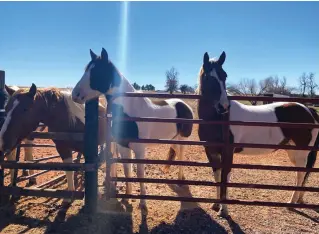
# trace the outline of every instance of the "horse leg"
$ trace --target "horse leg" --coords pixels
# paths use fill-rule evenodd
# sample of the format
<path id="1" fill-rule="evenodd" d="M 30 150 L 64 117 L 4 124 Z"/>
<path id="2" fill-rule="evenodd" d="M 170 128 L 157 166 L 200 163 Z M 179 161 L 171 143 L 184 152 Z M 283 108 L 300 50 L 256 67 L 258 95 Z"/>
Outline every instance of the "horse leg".
<path id="1" fill-rule="evenodd" d="M 183 161 L 184 159 L 184 155 L 185 145 L 179 145 L 180 150 L 179 151 L 178 156 L 178 160 Z M 179 170 L 178 177 L 179 180 L 185 180 L 185 177 L 183 171 L 183 166 L 179 166 Z"/>
<path id="2" fill-rule="evenodd" d="M 32 161 L 33 159 L 33 148 L 31 147 L 24 147 L 25 156 L 25 160 L 28 161 Z M 34 177 L 29 179 L 29 185 L 35 185 L 36 183 L 36 178 Z M 26 139 L 24 140 L 25 144 L 33 144 L 33 140 L 30 140 Z M 32 175 L 34 174 L 34 170 L 30 169 L 30 171 L 29 169 L 27 175 Z"/>
<path id="3" fill-rule="evenodd" d="M 214 168 L 214 164 L 221 164 L 221 157 L 219 153 L 214 151 L 213 149 L 205 147 L 206 154 L 209 160 L 209 161 L 212 165 L 213 169 L 213 173 L 215 180 L 215 182 L 221 182 L 221 169 Z M 228 209 L 226 204 L 222 204 L 214 203 L 212 207 L 213 210 L 218 211 L 218 216 L 223 217 L 227 217 L 228 215 Z M 221 197 L 220 188 L 219 186 L 216 187 L 217 193 L 217 198 L 221 199 L 226 198 L 227 198 L 227 193 L 222 197 L 224 198 Z M 231 172 L 227 173 L 227 181 L 228 183 L 230 173 Z"/>
<path id="4" fill-rule="evenodd" d="M 136 159 L 144 159 L 145 155 L 145 146 L 142 144 L 133 144 L 135 143 L 131 144 L 131 147 L 135 154 Z M 137 177 L 140 178 L 144 178 L 145 171 L 144 164 L 139 164 L 138 162 L 137 167 Z M 141 210 L 143 215 L 146 215 L 148 210 L 147 209 L 146 203 L 145 199 L 141 199 L 140 202 L 139 207 Z M 140 195 L 145 195 L 146 193 L 144 182 L 140 182 Z"/>
<path id="5" fill-rule="evenodd" d="M 118 145 L 118 149 L 120 154 L 122 158 L 128 159 L 132 159 L 132 150 L 128 148 L 126 148 L 122 146 Z M 123 165 L 125 177 L 127 178 L 131 178 L 132 176 L 132 164 L 130 163 L 124 163 Z M 132 183 L 130 182 L 126 182 L 126 194 L 132 194 Z M 126 199 L 122 199 L 123 204 L 124 203 L 128 203 L 128 201 Z"/>
<path id="6" fill-rule="evenodd" d="M 72 150 L 63 146 L 58 143 L 56 143 L 56 148 L 61 157 L 63 161 L 63 163 L 73 163 L 72 154 Z M 67 180 L 68 188 L 69 191 L 73 191 L 75 190 L 74 179 L 74 171 L 65 171 Z M 62 204 L 69 204 L 73 201 L 72 200 L 71 198 L 67 198 L 63 200 Z"/>
<path id="7" fill-rule="evenodd" d="M 10 161 L 15 161 L 16 152 L 16 148 L 14 149 L 8 154 L 7 155 L 7 160 Z M 10 179 L 11 185 L 13 184 L 14 176 L 15 169 L 9 169 L 10 173 Z"/>
<path id="8" fill-rule="evenodd" d="M 296 167 L 306 167 L 307 161 L 308 151 L 301 150 L 298 150 L 294 151 L 288 151 L 288 153 L 290 160 L 294 163 Z M 296 186 L 304 186 L 304 184 L 306 172 L 302 172 L 298 171 L 296 177 Z M 291 198 L 289 203 L 295 203 L 302 201 L 302 199 L 303 193 L 302 195 L 300 191 L 294 191 Z"/>

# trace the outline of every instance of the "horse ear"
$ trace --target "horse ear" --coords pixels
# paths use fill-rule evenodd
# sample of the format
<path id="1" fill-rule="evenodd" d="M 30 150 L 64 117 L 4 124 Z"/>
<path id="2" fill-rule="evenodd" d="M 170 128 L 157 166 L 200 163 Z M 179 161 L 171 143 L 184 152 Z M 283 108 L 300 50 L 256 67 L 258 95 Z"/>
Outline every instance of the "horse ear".
<path id="1" fill-rule="evenodd" d="M 203 57 L 203 63 L 204 65 L 209 63 L 209 56 L 207 52 L 206 51 Z"/>
<path id="2" fill-rule="evenodd" d="M 91 60 L 95 60 L 97 57 L 97 56 L 90 48 L 90 52 Z"/>
<path id="3" fill-rule="evenodd" d="M 221 67 L 224 63 L 226 58 L 226 55 L 224 51 L 223 51 L 218 60 L 218 63 Z"/>
<path id="4" fill-rule="evenodd" d="M 11 96 L 14 94 L 15 90 L 11 88 L 6 85 L 5 84 L 5 88 L 8 94 Z"/>
<path id="5" fill-rule="evenodd" d="M 37 88 L 35 84 L 33 82 L 32 85 L 29 90 L 28 95 L 33 98 L 35 95 L 37 91 Z"/>
<path id="6" fill-rule="evenodd" d="M 101 58 L 102 60 L 107 61 L 108 61 L 108 55 L 107 51 L 103 48 L 102 47 Z"/>

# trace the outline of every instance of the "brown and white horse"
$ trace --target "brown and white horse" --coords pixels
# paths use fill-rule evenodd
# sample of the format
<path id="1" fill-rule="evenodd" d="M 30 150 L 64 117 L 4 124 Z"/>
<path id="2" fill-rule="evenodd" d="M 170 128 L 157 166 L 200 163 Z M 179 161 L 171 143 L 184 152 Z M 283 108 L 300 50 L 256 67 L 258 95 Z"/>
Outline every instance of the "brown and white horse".
<path id="1" fill-rule="evenodd" d="M 38 91 L 36 86 L 33 83 L 29 90 L 20 89 L 13 93 L 6 106 L 7 116 L 0 134 L 0 148 L 3 152 L 10 151 L 15 148 L 18 143 L 36 129 L 40 122 L 44 123 L 48 128 L 49 131 L 56 132 L 84 133 L 85 123 L 85 105 L 72 102 L 71 93 L 53 88 Z M 84 149 L 84 144 L 80 141 L 71 141 L 53 140 L 56 145 L 56 148 L 64 163 L 72 163 L 72 151 L 83 153 Z M 105 118 L 99 118 L 99 133 L 98 140 L 100 145 L 105 144 L 106 128 L 106 123 Z M 68 185 L 68 190 L 74 191 L 74 172 L 69 170 L 66 174 Z M 99 106 L 99 115 L 105 115 L 106 109 L 101 103 Z M 115 146 L 113 145 L 113 152 Z"/>
<path id="2" fill-rule="evenodd" d="M 278 102 L 270 104 L 255 106 L 245 105 L 237 101 L 228 101 L 225 83 L 227 75 L 222 66 L 223 66 L 226 57 L 224 51 L 218 59 L 210 59 L 207 53 L 204 54 L 203 63 L 200 70 L 198 91 L 202 96 L 198 103 L 198 114 L 200 119 L 217 121 L 222 120 L 224 114 L 228 115 L 229 121 L 242 121 L 281 122 L 318 124 L 319 118 L 315 110 L 299 103 L 293 102 Z M 244 143 L 290 145 L 300 146 L 301 147 L 319 145 L 318 128 L 310 129 L 298 129 L 278 127 L 250 126 L 230 126 L 230 139 L 231 143 Z M 317 151 L 293 150 L 287 150 L 288 155 L 294 166 L 312 168 L 316 160 Z M 222 125 L 199 125 L 198 133 L 200 140 L 205 141 L 218 142 L 222 142 Z M 231 154 L 236 153 L 250 155 L 263 154 L 272 153 L 274 149 L 236 148 Z M 211 147 L 205 147 L 206 155 L 213 166 L 216 162 L 220 163 L 221 148 Z M 296 182 L 296 186 L 304 186 L 309 175 L 309 172 L 297 172 Z M 304 192 L 298 191 L 294 191 L 289 203 L 302 203 Z M 220 205 L 214 204 L 213 209 L 219 209 L 219 215 L 224 217 L 228 215 L 228 210 L 225 204 Z M 216 182 L 221 181 L 221 169 L 213 169 Z M 217 188 L 217 197 L 220 197 L 220 188 Z M 230 176 L 230 171 L 227 171 L 227 177 L 229 182 Z M 225 200 L 225 197 L 220 198 Z"/>
<path id="3" fill-rule="evenodd" d="M 157 102 L 152 101 L 148 98 L 134 97 L 116 97 L 112 103 L 112 113 L 113 117 L 112 128 L 112 134 L 114 138 L 119 145 L 119 151 L 122 158 L 130 158 L 133 150 L 137 159 L 144 159 L 146 147 L 155 146 L 156 144 L 135 143 L 123 139 L 175 139 L 179 140 L 186 139 L 191 135 L 192 129 L 192 124 L 149 122 L 137 122 L 129 121 L 119 122 L 116 118 L 127 117 L 142 117 L 165 118 L 182 118 L 193 119 L 193 113 L 191 108 L 183 101 L 179 99 L 167 99 L 163 101 Z M 86 67 L 84 74 L 75 87 L 72 92 L 72 99 L 76 102 L 83 103 L 102 94 L 111 97 L 119 93 L 130 92 L 137 92 L 130 83 L 117 69 L 109 59 L 106 51 L 103 47 L 101 56 L 98 56 L 90 50 L 91 60 Z M 171 160 L 176 157 L 182 161 L 185 145 L 171 145 L 167 160 Z M 144 179 L 144 164 L 137 164 L 137 176 Z M 130 177 L 132 169 L 130 164 L 124 164 L 125 177 Z M 145 200 L 141 198 L 140 205 L 142 212 L 147 212 L 147 208 Z M 141 195 L 145 195 L 146 191 L 144 183 L 140 182 L 140 191 Z M 178 179 L 184 179 L 182 167 L 179 167 Z M 131 185 L 127 182 L 127 194 L 131 194 Z"/>
<path id="4" fill-rule="evenodd" d="M 12 94 L 20 88 L 16 86 L 10 86 L 5 85 L 5 91 L 6 91 L 5 95 L 4 95 L 0 97 L 5 99 L 1 100 L 0 101 L 1 102 L 5 103 L 5 107 L 9 99 Z M 31 147 L 24 147 L 25 161 L 32 161 L 33 159 L 33 148 Z M 7 160 L 10 161 L 15 161 L 16 159 L 16 148 L 13 149 L 13 150 L 6 155 Z M 11 185 L 13 184 L 14 174 L 15 170 L 10 168 Z M 29 185 L 33 185 L 36 184 L 36 178 L 30 178 L 29 181 Z M 34 170 L 25 170 L 25 171 L 24 175 L 30 175 L 34 174 Z M 23 142 L 26 144 L 33 144 L 33 140 L 28 139 L 24 139 Z M 42 131 L 46 128 L 45 127 L 41 127 L 37 130 Z M 5 125 L 3 129 L 1 125 L 1 131 L 5 131 L 6 126 Z"/>

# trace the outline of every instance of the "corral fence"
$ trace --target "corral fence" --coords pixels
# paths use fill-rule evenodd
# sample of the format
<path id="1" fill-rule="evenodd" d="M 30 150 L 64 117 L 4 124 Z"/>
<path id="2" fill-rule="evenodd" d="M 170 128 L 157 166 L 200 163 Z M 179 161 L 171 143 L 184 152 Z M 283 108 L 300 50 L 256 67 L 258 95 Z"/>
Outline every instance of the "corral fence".
<path id="1" fill-rule="evenodd" d="M 11 196 L 30 196 L 41 197 L 64 198 L 81 199 L 85 198 L 85 207 L 88 212 L 94 212 L 96 208 L 97 196 L 97 191 L 98 155 L 97 135 L 98 125 L 98 118 L 97 114 L 98 108 L 98 104 L 97 100 L 93 100 L 86 103 L 85 115 L 86 117 L 85 133 L 51 132 L 34 132 L 27 138 L 32 139 L 45 139 L 67 141 L 84 141 L 84 153 L 85 163 L 80 163 L 80 155 L 71 163 L 45 162 L 44 161 L 60 157 L 59 155 L 53 155 L 48 157 L 36 159 L 31 162 L 30 161 L 20 162 L 18 161 L 21 147 L 55 147 L 55 145 L 47 144 L 18 144 L 16 156 L 17 162 L 11 161 L 4 161 L 4 153 L 0 151 L 0 205 L 7 205 Z M 49 186 L 64 178 L 65 175 L 61 175 L 33 188 L 25 188 L 17 187 L 15 183 L 34 178 L 51 170 L 58 171 L 85 171 L 85 179 L 84 183 L 85 191 L 72 191 L 52 189 L 45 189 Z M 15 169 L 14 182 L 11 186 L 5 186 L 4 179 L 4 169 Z M 24 169 L 43 170 L 40 172 L 29 176 L 23 177 L 17 180 L 17 169 Z M 4 95 L 5 83 L 5 72 L 0 70 L 0 95 Z M 5 113 L 4 106 L 0 106 L 0 122 L 3 123 L 5 119 Z"/>
<path id="2" fill-rule="evenodd" d="M 7 203 L 9 195 L 83 199 L 84 197 L 86 210 L 93 213 L 96 209 L 97 200 L 98 178 L 98 145 L 97 141 L 98 131 L 98 98 L 86 103 L 85 112 L 85 133 L 72 133 L 34 132 L 29 136 L 30 138 L 63 140 L 72 141 L 84 141 L 85 148 L 84 152 L 85 164 L 78 161 L 74 163 L 62 163 L 50 162 L 42 163 L 46 160 L 35 160 L 32 162 L 9 162 L 3 160 L 3 154 L 0 155 L 0 201 L 3 205 Z M 144 118 L 124 118 L 120 121 L 133 121 L 179 123 L 208 124 L 220 124 L 224 126 L 224 143 L 218 143 L 202 141 L 153 139 L 126 139 L 131 142 L 142 143 L 175 144 L 224 147 L 224 151 L 220 165 L 214 165 L 214 168 L 229 168 L 263 170 L 304 171 L 319 172 L 318 168 L 309 169 L 294 167 L 239 164 L 233 164 L 231 159 L 225 157 L 224 154 L 227 150 L 232 150 L 236 147 L 257 148 L 287 149 L 294 150 L 300 149 L 307 150 L 314 150 L 318 151 L 318 147 L 304 147 L 257 144 L 241 144 L 237 143 L 231 144 L 228 137 L 229 131 L 229 125 L 262 126 L 275 126 L 289 128 L 319 128 L 317 125 L 309 124 L 276 123 L 254 122 L 226 121 L 206 121 L 199 119 L 192 120 L 186 119 L 161 119 L 142 117 Z M 112 164 L 120 163 L 147 164 L 205 167 L 212 167 L 211 163 L 184 161 L 175 161 L 140 159 L 132 159 L 112 158 L 110 151 L 110 143 L 112 142 L 111 131 L 111 124 L 112 120 L 111 107 L 112 100 L 108 100 L 107 127 L 107 139 L 105 151 L 107 152 L 106 169 L 106 181 L 121 182 L 135 182 L 177 184 L 184 184 L 202 186 L 221 186 L 221 194 L 225 194 L 228 188 L 246 188 L 280 190 L 293 190 L 313 192 L 319 192 L 319 188 L 311 187 L 304 187 L 273 185 L 238 183 L 226 183 L 226 175 L 222 171 L 222 179 L 220 183 L 206 181 L 184 180 L 170 180 L 166 179 L 142 178 L 111 177 L 110 169 Z M 22 188 L 14 186 L 9 187 L 4 185 L 4 168 L 13 169 L 25 169 L 71 171 L 85 171 L 85 179 L 84 183 L 85 191 L 71 191 L 51 189 L 45 189 L 46 184 L 35 188 Z M 122 198 L 164 200 L 194 202 L 249 205 L 283 207 L 306 208 L 319 208 L 319 204 L 291 204 L 279 202 L 251 201 L 229 199 L 225 200 L 195 197 L 183 197 L 152 195 L 113 194 L 107 185 L 106 197 L 113 198 Z M 262 101 L 286 101 L 319 104 L 319 99 L 299 98 L 284 98 L 237 96 L 229 96 L 229 99 L 247 101 L 251 100 Z M 191 99 L 196 100 L 202 98 L 198 95 L 176 95 L 144 93 L 126 93 L 121 95 L 127 97 L 172 98 Z M 3 95 L 5 80 L 5 73 L 0 70 L 0 95 Z M 5 115 L 4 106 L 0 106 L 0 121 L 4 121 Z M 28 147 L 28 145 L 21 145 L 21 147 Z M 17 151 L 21 151 L 19 146 Z"/>
<path id="3" fill-rule="evenodd" d="M 248 144 L 240 143 L 235 143 L 231 144 L 229 141 L 229 125 L 256 126 L 269 126 L 291 128 L 319 128 L 319 125 L 302 123 L 298 124 L 288 123 L 252 122 L 230 121 L 225 120 L 221 121 L 207 121 L 199 119 L 189 120 L 191 119 L 169 119 L 127 117 L 115 121 L 157 122 L 176 123 L 211 124 L 219 124 L 223 125 L 223 135 L 224 143 L 218 143 L 203 141 L 177 140 L 155 139 L 124 139 L 130 142 L 141 143 L 174 144 L 224 147 L 220 165 L 213 164 L 214 168 L 229 168 L 279 171 L 302 171 L 319 172 L 319 168 L 313 168 L 309 169 L 300 167 L 262 165 L 234 164 L 230 158 L 225 157 L 227 150 L 232 150 L 237 147 L 244 148 L 265 148 L 278 149 L 301 150 L 311 150 L 318 151 L 318 147 L 299 147 L 287 145 Z M 160 184 L 175 184 L 186 185 L 209 186 L 220 186 L 222 195 L 226 193 L 227 188 L 257 189 L 298 191 L 319 192 L 319 188 L 315 187 L 302 187 L 292 186 L 274 185 L 239 183 L 226 183 L 227 177 L 226 173 L 222 171 L 222 179 L 220 183 L 206 181 L 184 180 L 154 179 L 156 178 L 137 178 L 111 177 L 110 172 L 111 165 L 115 163 L 150 164 L 199 167 L 213 167 L 210 163 L 186 161 L 174 161 L 141 159 L 125 159 L 108 157 L 106 164 L 106 181 L 129 182 L 140 182 Z M 214 203 L 233 204 L 259 206 L 287 207 L 294 208 L 319 208 L 319 204 L 293 204 L 280 202 L 262 201 L 253 201 L 229 199 L 225 200 L 196 197 L 183 197 L 171 196 L 149 195 L 115 194 L 107 188 L 107 197 L 115 198 L 138 199 L 165 200 L 191 202 Z M 191 99 L 196 100 L 202 97 L 199 95 L 179 95 L 163 94 L 141 93 L 124 93 L 116 96 L 108 100 L 107 127 L 108 125 L 107 135 L 107 150 L 109 153 L 111 138 L 110 134 L 111 130 L 112 113 L 110 108 L 112 101 L 115 97 L 124 96 L 127 98 L 135 97 L 144 98 L 142 97 L 155 98 L 172 98 Z M 319 99 L 303 98 L 286 98 L 239 96 L 229 96 L 229 100 L 248 101 L 253 100 L 270 102 L 283 101 L 319 104 Z M 217 196 L 213 193 L 212 196 Z"/>

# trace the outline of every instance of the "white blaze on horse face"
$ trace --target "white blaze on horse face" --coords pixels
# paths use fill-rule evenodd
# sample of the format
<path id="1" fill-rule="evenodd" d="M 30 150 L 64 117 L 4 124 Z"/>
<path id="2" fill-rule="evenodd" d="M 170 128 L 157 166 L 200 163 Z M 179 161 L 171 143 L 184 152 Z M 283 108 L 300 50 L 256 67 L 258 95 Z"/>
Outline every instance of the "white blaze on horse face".
<path id="1" fill-rule="evenodd" d="M 17 106 L 19 105 L 19 101 L 17 100 L 16 99 L 13 103 L 13 107 L 11 109 L 8 113 L 4 123 L 1 129 L 0 134 L 0 151 L 3 151 L 3 137 L 5 133 L 6 132 L 9 125 L 12 117 L 12 113 Z"/>
<path id="2" fill-rule="evenodd" d="M 229 101 L 227 96 L 227 92 L 223 84 L 221 80 L 220 82 L 220 80 L 217 73 L 215 69 L 212 69 L 211 73 L 210 71 L 210 76 L 213 77 L 218 81 L 220 86 L 221 94 L 219 102 L 223 107 L 226 111 L 229 107 Z"/>
<path id="3" fill-rule="evenodd" d="M 72 91 L 72 100 L 77 103 L 82 104 L 83 104 L 87 101 L 97 97 L 100 95 L 100 92 L 99 92 L 95 90 L 91 89 L 90 84 L 90 76 L 91 70 L 94 66 L 94 64 L 92 64 L 85 72 L 80 80 Z"/>

